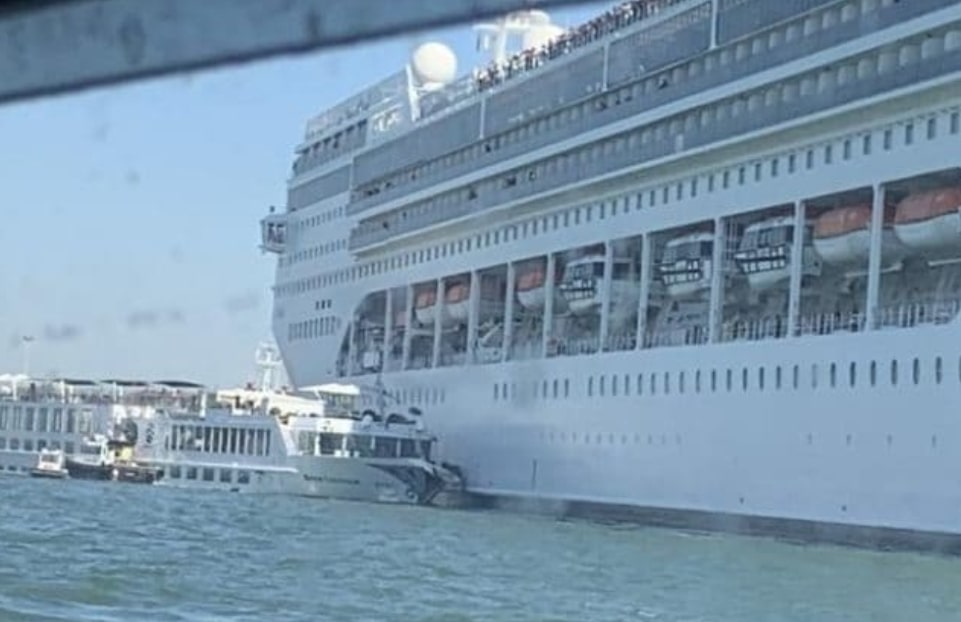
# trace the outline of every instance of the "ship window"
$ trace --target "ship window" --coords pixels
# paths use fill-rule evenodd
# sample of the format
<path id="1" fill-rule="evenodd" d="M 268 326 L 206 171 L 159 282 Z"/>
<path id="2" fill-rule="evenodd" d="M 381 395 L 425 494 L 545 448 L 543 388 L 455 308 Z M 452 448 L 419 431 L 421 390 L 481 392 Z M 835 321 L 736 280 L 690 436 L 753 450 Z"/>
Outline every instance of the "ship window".
<path id="1" fill-rule="evenodd" d="M 744 391 L 748 391 L 749 383 L 748 379 L 749 373 L 747 367 L 742 368 L 742 388 Z"/>
<path id="2" fill-rule="evenodd" d="M 779 172 L 778 170 L 779 166 L 779 158 L 775 158 L 771 160 L 770 167 L 770 175 L 773 177 L 777 177 Z"/>
<path id="3" fill-rule="evenodd" d="M 662 189 L 662 203 L 668 203 L 670 199 L 669 198 L 669 189 L 666 185 Z"/>
<path id="4" fill-rule="evenodd" d="M 209 467 L 204 467 L 202 473 L 203 481 L 214 481 L 214 469 Z"/>
<path id="5" fill-rule="evenodd" d="M 728 392 L 732 391 L 733 385 L 733 369 L 726 369 L 726 386 Z"/>
<path id="6" fill-rule="evenodd" d="M 683 184 L 682 182 L 678 182 L 676 186 L 676 199 L 680 201 L 683 197 Z"/>
<path id="7" fill-rule="evenodd" d="M 765 367 L 758 367 L 758 390 L 763 391 L 765 387 Z"/>
<path id="8" fill-rule="evenodd" d="M 232 469 L 222 468 L 220 471 L 220 482 L 225 483 L 232 483 Z"/>
<path id="9" fill-rule="evenodd" d="M 806 153 L 806 168 L 809 169 L 813 168 L 814 162 L 814 151 L 809 149 Z"/>
<path id="10" fill-rule="evenodd" d="M 569 383 L 569 379 L 565 379 L 564 382 L 564 396 L 565 398 L 569 396 L 569 387 L 570 387 Z"/>
<path id="11" fill-rule="evenodd" d="M 588 397 L 593 396 L 593 376 L 589 377 L 588 378 L 588 382 L 587 389 Z"/>
<path id="12" fill-rule="evenodd" d="M 738 169 L 738 184 L 742 186 L 745 182 L 746 178 L 746 170 L 743 166 Z"/>
<path id="13" fill-rule="evenodd" d="M 831 363 L 829 370 L 829 375 L 830 385 L 832 388 L 836 386 L 837 372 L 837 367 L 835 363 Z"/>
<path id="14" fill-rule="evenodd" d="M 541 391 L 542 397 L 546 399 L 548 396 L 548 382 L 547 380 L 543 380 L 541 384 Z"/>
<path id="15" fill-rule="evenodd" d="M 950 130 L 951 134 L 957 134 L 961 128 L 961 113 L 957 112 L 953 112 L 950 117 Z"/>
<path id="16" fill-rule="evenodd" d="M 871 386 L 876 386 L 876 380 L 877 368 L 876 361 L 871 361 L 869 369 L 869 379 Z"/>
<path id="17" fill-rule="evenodd" d="M 191 480 L 197 480 L 197 467 L 187 467 L 186 472 L 186 479 Z"/>
<path id="18" fill-rule="evenodd" d="M 796 154 L 792 153 L 788 155 L 788 173 L 794 173 L 796 169 Z"/>
<path id="19" fill-rule="evenodd" d="M 833 160 L 833 146 L 829 144 L 825 146 L 824 151 L 824 158 L 825 164 L 831 164 Z"/>
<path id="20" fill-rule="evenodd" d="M 927 120 L 927 138 L 930 140 L 936 138 L 937 127 L 937 123 L 936 118 L 932 117 Z"/>
<path id="21" fill-rule="evenodd" d="M 711 373 L 711 391 L 716 393 L 717 387 L 717 370 L 712 368 Z"/>
<path id="22" fill-rule="evenodd" d="M 697 369 L 695 372 L 694 382 L 695 386 L 695 392 L 700 394 L 701 388 L 701 370 Z"/>
<path id="23" fill-rule="evenodd" d="M 725 170 L 722 175 L 722 186 L 725 190 L 729 187 L 730 183 L 730 170 Z"/>
<path id="24" fill-rule="evenodd" d="M 655 396 L 656 392 L 656 374 L 651 372 L 650 377 L 650 394 Z"/>
<path id="25" fill-rule="evenodd" d="M 249 484 L 250 480 L 250 475 L 249 471 L 241 470 L 237 472 L 237 484 Z"/>
<path id="26" fill-rule="evenodd" d="M 914 384 L 919 384 L 920 380 L 920 362 L 918 358 L 914 358 L 912 366 L 912 378 Z"/>
<path id="27" fill-rule="evenodd" d="M 493 387 L 493 398 L 495 401 L 500 399 L 500 387 L 499 383 L 495 383 Z"/>
<path id="28" fill-rule="evenodd" d="M 685 371 L 680 371 L 678 379 L 678 388 L 679 392 L 683 394 L 685 391 Z"/>
<path id="29" fill-rule="evenodd" d="M 638 396 L 643 394 L 643 374 L 638 374 L 636 383 L 637 391 Z M 959 378 L 961 378 L 961 361 L 959 361 Z"/>
<path id="30" fill-rule="evenodd" d="M 849 365 L 849 385 L 853 388 L 856 384 L 856 363 L 852 361 Z"/>
<path id="31" fill-rule="evenodd" d="M 755 164 L 754 173 L 755 181 L 761 181 L 762 175 L 762 164 L 759 162 Z"/>
<path id="32" fill-rule="evenodd" d="M 624 378 L 624 394 L 626 395 L 630 395 L 630 375 L 625 373 Z"/>
<path id="33" fill-rule="evenodd" d="M 891 129 L 886 129 L 883 134 L 883 146 L 884 150 L 890 150 L 892 146 L 893 134 Z"/>
<path id="34" fill-rule="evenodd" d="M 864 155 L 868 155 L 871 153 L 872 143 L 872 138 L 871 134 L 864 134 L 862 141 L 862 150 Z"/>
<path id="35" fill-rule="evenodd" d="M 713 173 L 712 173 L 710 174 L 709 174 L 707 180 L 708 178 L 707 184 L 708 182 L 708 192 L 714 192 L 715 186 L 715 177 Z"/>
<path id="36" fill-rule="evenodd" d="M 782 386 L 782 370 L 781 366 L 777 366 L 775 370 L 775 389 L 780 390 Z"/>
<path id="37" fill-rule="evenodd" d="M 904 129 L 904 139 L 905 145 L 912 145 L 914 137 L 914 124 L 910 122 L 905 124 Z"/>
<path id="38" fill-rule="evenodd" d="M 690 193 L 692 197 L 696 197 L 698 190 L 698 178 L 693 178 L 690 183 Z"/>
<path id="39" fill-rule="evenodd" d="M 936 357 L 935 362 L 935 380 L 937 384 L 941 384 L 943 377 L 943 365 L 941 357 Z"/>
<path id="40" fill-rule="evenodd" d="M 649 193 L 649 200 L 648 202 L 650 206 L 654 206 L 657 204 L 656 197 L 656 191 L 652 189 Z"/>
<path id="41" fill-rule="evenodd" d="M 664 375 L 664 393 L 669 395 L 670 391 L 670 376 L 669 372 L 665 372 Z"/>
<path id="42" fill-rule="evenodd" d="M 896 386 L 898 382 L 898 369 L 897 360 L 892 360 L 890 368 L 891 384 Z"/>
<path id="43" fill-rule="evenodd" d="M 818 382 L 817 365 L 812 363 L 811 370 L 811 385 L 812 389 L 816 389 Z"/>
<path id="44" fill-rule="evenodd" d="M 33 451 L 33 440 L 31 439 L 27 439 L 23 441 L 23 450 L 26 451 Z"/>
<path id="45" fill-rule="evenodd" d="M 172 465 L 169 469 L 168 473 L 170 478 L 177 479 L 181 479 L 182 475 L 181 467 L 177 465 Z"/>
<path id="46" fill-rule="evenodd" d="M 618 375 L 612 376 L 611 391 L 612 396 L 618 396 Z"/>
<path id="47" fill-rule="evenodd" d="M 849 160 L 852 155 L 852 144 L 850 139 L 846 139 L 843 144 L 843 160 Z"/>

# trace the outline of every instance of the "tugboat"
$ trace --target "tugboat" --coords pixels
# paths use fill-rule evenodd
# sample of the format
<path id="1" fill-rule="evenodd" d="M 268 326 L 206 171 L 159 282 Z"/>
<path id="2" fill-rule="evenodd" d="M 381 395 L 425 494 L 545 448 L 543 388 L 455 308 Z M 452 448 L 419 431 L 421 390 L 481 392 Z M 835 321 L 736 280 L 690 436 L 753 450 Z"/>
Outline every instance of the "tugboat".
<path id="1" fill-rule="evenodd" d="M 56 479 L 63 479 L 68 477 L 68 471 L 65 467 L 65 456 L 62 450 L 56 450 L 44 449 L 39 452 L 37 466 L 29 472 L 32 477 Z"/>
<path id="2" fill-rule="evenodd" d="M 139 464 L 132 460 L 133 443 L 125 440 L 111 440 L 102 435 L 96 435 L 81 442 L 79 454 L 66 458 L 66 468 L 71 478 L 94 480 L 107 480 L 123 482 L 152 484 L 161 478 L 160 469 Z"/>

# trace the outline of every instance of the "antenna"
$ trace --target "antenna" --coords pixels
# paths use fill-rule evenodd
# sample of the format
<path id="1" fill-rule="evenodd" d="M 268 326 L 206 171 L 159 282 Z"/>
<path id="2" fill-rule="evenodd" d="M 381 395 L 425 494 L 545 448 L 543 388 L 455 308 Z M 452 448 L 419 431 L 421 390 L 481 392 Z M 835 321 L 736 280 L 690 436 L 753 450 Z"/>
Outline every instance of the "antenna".
<path id="1" fill-rule="evenodd" d="M 258 374 L 260 381 L 260 391 L 267 393 L 275 390 L 275 384 L 276 380 L 275 375 L 276 370 L 283 364 L 277 348 L 273 343 L 264 342 L 258 345 L 255 355 Z"/>

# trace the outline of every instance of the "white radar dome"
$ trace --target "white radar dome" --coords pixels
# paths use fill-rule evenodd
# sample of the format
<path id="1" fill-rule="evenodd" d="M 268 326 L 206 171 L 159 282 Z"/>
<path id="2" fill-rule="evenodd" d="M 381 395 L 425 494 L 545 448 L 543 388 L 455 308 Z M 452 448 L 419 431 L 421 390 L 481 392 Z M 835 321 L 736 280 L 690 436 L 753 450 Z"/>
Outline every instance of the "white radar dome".
<path id="1" fill-rule="evenodd" d="M 535 26 L 523 34 L 523 45 L 524 49 L 537 49 L 545 45 L 550 41 L 555 39 L 564 33 L 564 29 L 556 25 L 550 24 Z"/>
<path id="2" fill-rule="evenodd" d="M 441 85 L 446 84 L 454 80 L 457 74 L 457 57 L 449 47 L 439 42 L 427 42 L 417 47 L 412 54 L 411 65 L 414 76 L 422 85 Z"/>

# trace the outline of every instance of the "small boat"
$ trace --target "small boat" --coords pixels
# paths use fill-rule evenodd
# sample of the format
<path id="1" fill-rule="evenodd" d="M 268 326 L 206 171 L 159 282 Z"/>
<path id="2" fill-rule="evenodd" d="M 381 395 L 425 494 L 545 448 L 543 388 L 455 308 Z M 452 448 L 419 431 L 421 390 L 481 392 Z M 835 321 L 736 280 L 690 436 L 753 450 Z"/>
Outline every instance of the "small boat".
<path id="1" fill-rule="evenodd" d="M 37 464 L 30 472 L 31 477 L 58 479 L 63 479 L 68 477 L 69 473 L 65 466 L 65 456 L 63 450 L 56 450 L 44 449 L 39 452 Z"/>

